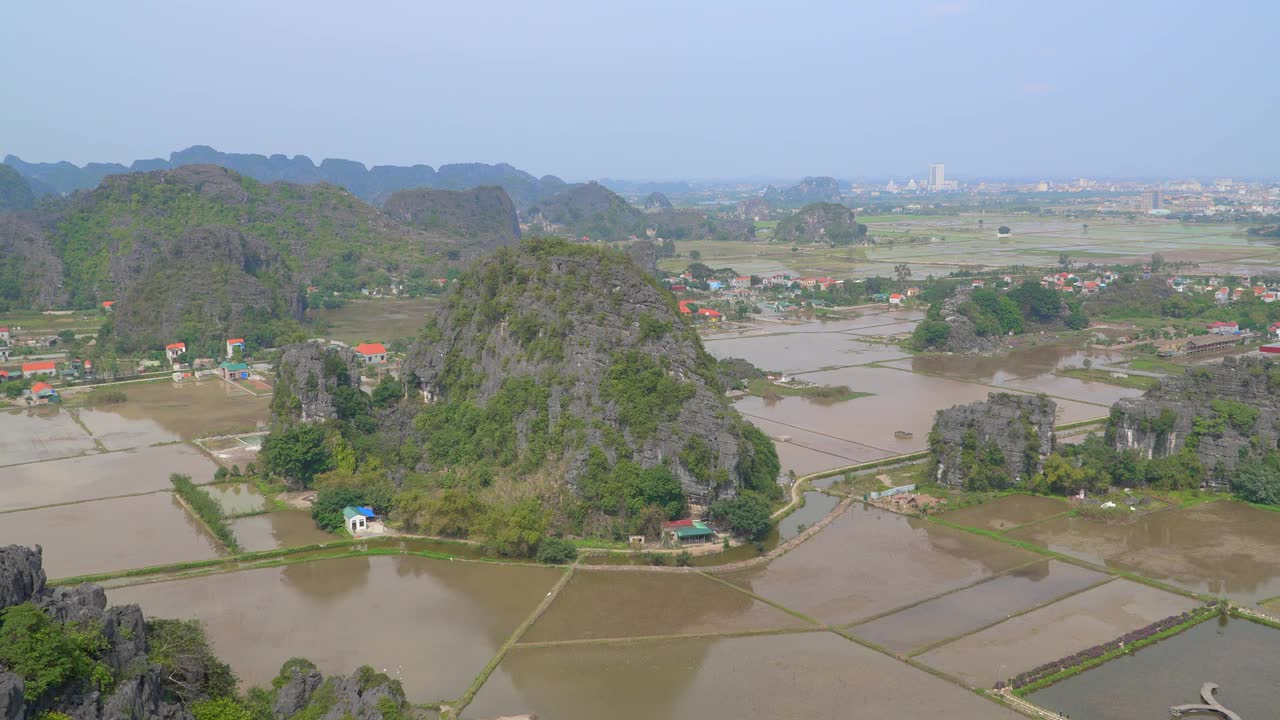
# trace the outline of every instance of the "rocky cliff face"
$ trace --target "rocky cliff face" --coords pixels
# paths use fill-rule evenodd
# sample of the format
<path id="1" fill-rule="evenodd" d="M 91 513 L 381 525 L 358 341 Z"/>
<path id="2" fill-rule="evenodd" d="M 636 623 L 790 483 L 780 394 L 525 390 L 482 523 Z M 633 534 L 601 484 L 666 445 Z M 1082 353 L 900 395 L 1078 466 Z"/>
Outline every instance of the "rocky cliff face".
<path id="1" fill-rule="evenodd" d="M 1243 458 L 1257 455 L 1280 444 L 1280 364 L 1262 356 L 1225 357 L 1220 364 L 1197 367 L 1182 375 L 1162 378 L 1159 385 L 1140 397 L 1122 399 L 1113 405 L 1106 435 L 1116 449 L 1137 451 L 1147 458 L 1168 456 L 1190 448 L 1208 471 L 1211 483 L 1225 485 L 1229 483 L 1229 471 Z"/>
<path id="2" fill-rule="evenodd" d="M 506 413 L 501 422 L 514 424 L 520 454 L 535 444 L 543 451 L 550 443 L 549 462 L 564 463 L 566 480 L 572 488 L 583 471 L 591 447 L 604 449 L 611 462 L 625 456 L 645 467 L 666 465 L 680 481 L 689 497 L 698 502 L 734 495 L 742 485 L 772 482 L 777 471 L 772 444 L 730 409 L 714 372 L 714 362 L 703 349 L 694 330 L 678 315 L 673 298 L 623 254 L 559 241 L 531 241 L 516 249 L 504 248 L 469 269 L 447 296 L 445 308 L 432 320 L 404 360 L 403 375 L 429 403 L 480 405 L 501 401 Z"/>
<path id="3" fill-rule="evenodd" d="M 30 602 L 55 624 L 73 624 L 79 628 L 96 628 L 104 641 L 94 657 L 111 678 L 107 693 L 97 690 L 89 677 L 75 677 L 34 697 L 26 697 L 29 678 L 17 671 L 0 666 L 0 720 L 37 720 L 47 713 L 61 713 L 77 720 L 194 720 L 187 703 L 206 699 L 207 669 L 189 655 L 180 659 L 181 677 L 176 676 L 173 667 L 154 664 L 148 626 L 138 605 L 108 607 L 105 593 L 98 585 L 46 588 L 40 547 L 0 546 L 0 612 Z M 337 676 L 326 680 L 309 662 L 293 660 L 287 663 L 270 694 L 274 720 L 288 720 L 300 715 L 311 720 L 340 720 L 353 717 L 380 720 L 419 717 L 406 700 L 401 684 L 365 666 L 351 676 Z M 171 660 L 184 652 L 170 648 L 166 654 Z"/>
<path id="4" fill-rule="evenodd" d="M 1054 427 L 1056 403 L 1044 396 L 1030 396 L 1005 393 L 990 393 L 987 401 L 957 406 L 939 411 L 929 438 L 937 480 L 942 483 L 958 486 L 1000 487 L 1015 484 L 1040 471 L 1044 460 L 1054 450 L 1055 440 Z"/>
<path id="5" fill-rule="evenodd" d="M 326 420 L 338 417 L 334 393 L 340 387 L 358 386 L 360 369 L 355 353 L 350 348 L 326 347 L 316 343 L 304 343 L 286 346 L 283 350 L 277 369 L 277 387 L 271 404 L 276 415 L 292 417 L 304 421 Z"/>
<path id="6" fill-rule="evenodd" d="M 799 242 L 819 242 L 850 243 L 865 234 L 865 227 L 856 223 L 853 210 L 843 205 L 826 202 L 810 204 L 782 220 L 775 229 L 774 236 L 778 241 Z"/>
<path id="7" fill-rule="evenodd" d="M 944 300 L 942 306 L 943 319 L 950 327 L 950 334 L 943 351 L 965 354 L 979 354 L 993 352 L 1001 346 L 1000 335 L 977 335 L 975 322 L 962 312 L 962 307 L 971 302 L 972 288 L 961 286 L 949 297 Z"/>
<path id="8" fill-rule="evenodd" d="M 514 204 L 501 187 L 487 186 L 458 191 L 421 188 L 396 192 L 388 198 L 383 207 L 384 212 L 401 223 L 427 231 L 440 233 L 466 241 L 468 249 L 488 250 L 498 246 L 516 242 L 520 236 L 519 222 Z"/>

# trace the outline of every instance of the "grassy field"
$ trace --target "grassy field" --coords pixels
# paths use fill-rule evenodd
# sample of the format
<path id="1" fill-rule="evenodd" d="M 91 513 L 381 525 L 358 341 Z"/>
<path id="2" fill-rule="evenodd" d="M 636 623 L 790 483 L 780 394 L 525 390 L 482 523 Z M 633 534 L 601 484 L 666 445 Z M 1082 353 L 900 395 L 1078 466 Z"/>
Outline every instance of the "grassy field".
<path id="1" fill-rule="evenodd" d="M 831 403 L 840 402 L 873 395 L 873 393 L 855 391 L 844 385 L 835 386 L 817 385 L 802 387 L 792 387 L 773 383 L 763 379 L 752 380 L 748 385 L 748 392 L 755 396 L 766 397 L 773 395 L 784 397 L 806 397 L 820 402 Z"/>

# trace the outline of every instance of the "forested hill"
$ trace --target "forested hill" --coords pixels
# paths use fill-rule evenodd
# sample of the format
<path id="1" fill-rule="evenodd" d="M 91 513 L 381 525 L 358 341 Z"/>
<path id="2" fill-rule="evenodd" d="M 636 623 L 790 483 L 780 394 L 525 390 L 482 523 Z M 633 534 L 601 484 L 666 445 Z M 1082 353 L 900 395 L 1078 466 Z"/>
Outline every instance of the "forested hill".
<path id="1" fill-rule="evenodd" d="M 327 421 L 324 431 L 334 436 L 319 447 L 343 446 L 343 461 L 356 478 L 404 477 L 403 491 L 433 496 L 446 490 L 465 493 L 477 506 L 504 507 L 519 499 L 536 499 L 560 529 L 577 534 L 625 534 L 655 519 L 678 517 L 688 500 L 703 504 L 753 490 L 769 495 L 777 493 L 778 460 L 771 440 L 739 416 L 726 399 L 712 359 L 703 348 L 694 329 L 679 316 L 673 296 L 622 252 L 552 239 L 536 239 L 486 255 L 461 276 L 404 360 L 402 375 L 409 386 L 402 391 L 374 392 L 373 404 L 349 387 L 354 366 L 341 352 L 312 345 L 289 346 L 281 362 L 275 405 L 284 427 L 298 427 L 298 421 Z M 263 458 L 274 473 L 277 441 L 270 440 Z"/>
<path id="2" fill-rule="evenodd" d="M 554 176 L 537 177 L 504 163 L 493 165 L 478 163 L 444 165 L 437 169 L 427 165 L 367 167 L 360 162 L 329 158 L 317 164 L 304 154 L 297 156 L 225 153 L 206 146 L 194 146 L 170 154 L 169 159 L 159 158 L 137 160 L 128 166 L 116 163 L 90 163 L 82 167 L 67 162 L 47 163 L 28 163 L 13 155 L 6 156 L 4 162 L 28 180 L 36 194 L 66 194 L 95 187 L 108 175 L 169 169 L 196 164 L 218 165 L 262 182 L 284 181 L 301 184 L 328 183 L 342 187 L 367 202 L 380 203 L 397 190 L 416 188 L 463 190 L 482 185 L 496 185 L 502 187 L 519 208 L 524 208 L 563 189 L 567 183 Z"/>
<path id="3" fill-rule="evenodd" d="M 340 188 L 325 184 L 262 183 L 217 166 L 190 165 L 176 169 L 108 176 L 97 189 L 42 203 L 37 210 L 16 215 L 0 213 L 0 253 L 7 261 L 0 272 L 0 301 L 13 308 L 94 308 L 114 300 L 112 340 L 122 349 L 155 348 L 178 339 L 188 341 L 242 331 L 244 324 L 302 318 L 308 286 L 347 291 L 419 280 L 426 282 L 451 263 L 463 263 L 484 249 L 445 233 L 423 231 L 402 225 Z"/>

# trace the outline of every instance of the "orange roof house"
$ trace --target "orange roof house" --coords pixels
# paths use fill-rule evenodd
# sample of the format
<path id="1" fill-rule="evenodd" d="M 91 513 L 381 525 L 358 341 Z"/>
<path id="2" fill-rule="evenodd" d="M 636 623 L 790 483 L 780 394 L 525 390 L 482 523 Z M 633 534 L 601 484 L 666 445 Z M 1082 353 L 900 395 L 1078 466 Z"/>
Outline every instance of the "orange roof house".
<path id="1" fill-rule="evenodd" d="M 363 360 L 368 363 L 377 364 L 386 362 L 387 351 L 384 345 L 380 343 L 361 343 L 354 348 L 356 354 L 360 355 Z"/>
<path id="2" fill-rule="evenodd" d="M 28 376 L 34 374 L 44 374 L 51 375 L 56 374 L 56 363 L 53 361 L 38 361 L 26 363 L 22 365 L 22 371 L 24 376 Z"/>

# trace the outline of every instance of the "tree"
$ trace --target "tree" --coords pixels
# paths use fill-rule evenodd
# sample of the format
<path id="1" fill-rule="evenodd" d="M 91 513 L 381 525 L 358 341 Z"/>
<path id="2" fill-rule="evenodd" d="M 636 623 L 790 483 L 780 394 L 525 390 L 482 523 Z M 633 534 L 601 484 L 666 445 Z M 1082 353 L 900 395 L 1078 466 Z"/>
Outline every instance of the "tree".
<path id="1" fill-rule="evenodd" d="M 546 564 L 564 564 L 577 559 L 578 554 L 577 547 L 571 542 L 562 538 L 548 537 L 543 539 L 539 542 L 535 558 L 538 562 Z"/>
<path id="2" fill-rule="evenodd" d="M 909 265 L 905 263 L 900 263 L 895 265 L 894 270 L 897 282 L 900 287 L 905 285 L 912 275 L 911 269 Z"/>
<path id="3" fill-rule="evenodd" d="M 216 699 L 202 701 L 191 705 L 190 710 L 194 720 L 254 720 L 253 714 L 233 698 L 224 697 Z"/>
<path id="4" fill-rule="evenodd" d="M 913 332 L 911 342 L 913 349 L 921 351 L 943 347 L 949 339 L 952 327 L 944 321 L 936 320 L 925 320 L 919 324 Z"/>
<path id="5" fill-rule="evenodd" d="M 404 384 L 389 374 L 384 376 L 371 394 L 372 403 L 375 407 L 384 408 L 396 402 L 402 398 L 404 394 Z"/>
<path id="6" fill-rule="evenodd" d="M 96 663 L 93 655 L 106 648 L 100 632 L 83 631 L 77 633 L 72 626 L 54 621 L 43 610 L 29 602 L 7 608 L 0 613 L 0 666 L 22 678 L 25 685 L 24 698 L 30 704 L 40 700 L 46 693 L 58 690 L 75 679 L 87 679 L 94 673 L 97 686 L 110 681 L 110 671 L 106 668 L 106 678 L 94 672 Z"/>
<path id="7" fill-rule="evenodd" d="M 216 656 L 202 624 L 196 620 L 152 619 L 147 624 L 148 662 L 160 668 L 162 682 L 166 692 L 187 702 L 202 698 L 229 698 L 235 696 L 236 678 L 230 667 Z"/>
<path id="8" fill-rule="evenodd" d="M 762 539 L 768 532 L 771 526 L 771 521 L 768 502 L 765 497 L 753 491 L 743 491 L 734 499 L 716 501 L 711 507 L 711 519 L 724 521 L 732 531 L 750 540 Z"/>
<path id="9" fill-rule="evenodd" d="M 1161 254 L 1156 253 L 1151 256 L 1150 265 L 1152 272 L 1160 272 L 1163 268 L 1165 264 L 1165 260 Z"/>
<path id="10" fill-rule="evenodd" d="M 1083 222 L 1082 227 L 1083 232 L 1087 234 L 1089 227 L 1088 223 L 1084 223 Z"/>
<path id="11" fill-rule="evenodd" d="M 486 545 L 490 550 L 501 555 L 516 557 L 530 557 L 545 534 L 550 522 L 549 514 L 544 510 L 536 499 L 529 498 L 512 506 L 502 507 L 492 507 L 480 520 L 478 530 Z"/>
<path id="12" fill-rule="evenodd" d="M 708 266 L 698 261 L 687 266 L 687 272 L 696 280 L 704 280 L 714 275 L 714 270 Z"/>
<path id="13" fill-rule="evenodd" d="M 1000 225 L 997 230 L 998 235 L 1003 236 L 1007 236 L 1011 235 L 1011 230 L 1008 226 Z"/>
<path id="14" fill-rule="evenodd" d="M 695 249 L 690 251 L 689 257 L 694 260 L 700 260 L 702 256 L 701 252 Z"/>
<path id="15" fill-rule="evenodd" d="M 316 475 L 330 468 L 330 457 L 324 445 L 325 435 L 323 430 L 318 424 L 304 423 L 287 429 L 273 431 L 263 442 L 260 454 L 267 472 L 308 487 Z"/>
<path id="16" fill-rule="evenodd" d="M 1254 460 L 1238 464 L 1231 482 L 1231 488 L 1240 498 L 1249 502 L 1271 505 L 1280 505 L 1280 468 L 1274 453 L 1264 461 Z"/>
<path id="17" fill-rule="evenodd" d="M 1071 259 L 1068 253 L 1065 252 L 1061 252 L 1058 257 L 1058 263 L 1061 269 L 1064 271 L 1068 270 L 1071 266 Z"/>

